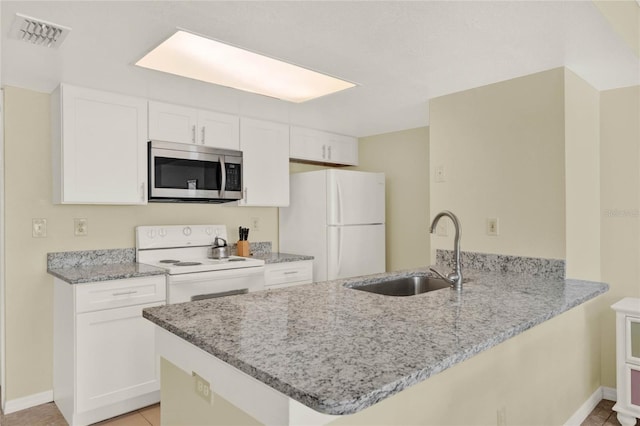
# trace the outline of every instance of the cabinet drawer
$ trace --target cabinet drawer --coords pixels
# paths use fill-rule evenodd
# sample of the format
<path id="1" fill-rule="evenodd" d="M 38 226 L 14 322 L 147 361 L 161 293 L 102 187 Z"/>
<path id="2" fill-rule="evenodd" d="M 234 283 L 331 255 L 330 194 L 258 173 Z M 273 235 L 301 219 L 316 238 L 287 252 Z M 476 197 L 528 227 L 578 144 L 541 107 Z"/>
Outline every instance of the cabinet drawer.
<path id="1" fill-rule="evenodd" d="M 164 275 L 158 275 L 156 276 L 108 281 L 82 285 L 78 285 L 76 289 L 76 313 L 85 312 L 150 303 L 155 302 L 164 301 L 166 297 L 166 279 Z"/>
<path id="2" fill-rule="evenodd" d="M 271 264 L 265 266 L 265 287 L 284 284 L 297 283 L 302 284 L 304 283 L 312 283 L 312 261 L 308 260 L 304 261 L 301 261 Z"/>

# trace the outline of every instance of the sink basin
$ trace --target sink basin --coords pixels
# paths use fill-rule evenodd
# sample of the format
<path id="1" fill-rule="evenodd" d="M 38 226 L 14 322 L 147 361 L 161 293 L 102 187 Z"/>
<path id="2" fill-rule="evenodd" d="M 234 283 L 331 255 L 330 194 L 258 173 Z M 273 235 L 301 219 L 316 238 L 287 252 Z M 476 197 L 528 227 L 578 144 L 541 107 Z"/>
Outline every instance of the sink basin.
<path id="1" fill-rule="evenodd" d="M 451 284 L 443 279 L 425 276 L 411 276 L 388 280 L 360 286 L 349 287 L 355 290 L 365 291 L 390 296 L 410 296 L 451 287 Z"/>

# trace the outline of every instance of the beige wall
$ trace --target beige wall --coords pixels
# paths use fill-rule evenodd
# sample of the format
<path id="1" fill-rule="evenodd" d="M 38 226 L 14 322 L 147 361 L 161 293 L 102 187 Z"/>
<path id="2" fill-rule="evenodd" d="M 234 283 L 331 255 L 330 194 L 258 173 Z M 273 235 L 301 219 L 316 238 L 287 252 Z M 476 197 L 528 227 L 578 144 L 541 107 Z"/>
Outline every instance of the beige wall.
<path id="1" fill-rule="evenodd" d="M 391 271 L 428 265 L 430 260 L 429 207 L 429 127 L 423 127 L 403 131 L 368 137 L 360 139 L 359 162 L 358 169 L 362 170 L 382 172 L 386 173 L 386 242 L 387 246 L 386 257 L 387 270 Z"/>
<path id="2" fill-rule="evenodd" d="M 564 141 L 565 153 L 566 259 L 566 276 L 570 278 L 593 280 L 601 280 L 600 264 L 600 139 L 599 124 L 600 120 L 599 101 L 599 92 L 570 70 L 566 69 L 564 83 L 565 137 Z"/>
<path id="3" fill-rule="evenodd" d="M 261 231 L 252 231 L 252 241 L 272 241 L 277 249 L 277 208 L 252 208 L 194 204 L 150 204 L 146 206 L 114 206 L 52 205 L 49 117 L 50 95 L 6 86 L 5 101 L 6 215 L 6 387 L 3 391 L 10 400 L 52 389 L 52 277 L 46 273 L 46 252 L 134 247 L 134 227 L 138 225 L 194 223 L 219 223 L 228 225 L 232 242 L 236 238 L 238 225 L 249 225 L 251 217 L 260 217 Z M 47 238 L 31 238 L 31 218 L 47 218 Z M 73 231 L 73 218 L 88 218 L 89 236 L 75 237 Z"/>
<path id="4" fill-rule="evenodd" d="M 602 338 L 602 386 L 615 387 L 615 324 L 613 311 L 607 307 L 624 297 L 640 297 L 640 86 L 626 88 L 604 91 L 600 93 L 601 185 L 601 244 L 602 280 L 610 284 L 611 289 L 603 298 L 604 311 L 601 322 Z"/>
<path id="5" fill-rule="evenodd" d="M 430 100 L 430 123 L 431 217 L 441 210 L 451 210 L 459 217 L 463 231 L 461 244 L 462 250 L 513 255 L 563 259 L 565 254 L 564 110 L 563 69 L 555 69 Z M 448 222 L 449 236 L 432 236 L 432 249 L 452 247 L 452 227 Z M 486 231 L 486 218 L 499 218 L 499 236 L 487 236 Z M 445 167 L 445 182 L 435 183 L 434 172 L 437 167 Z"/>

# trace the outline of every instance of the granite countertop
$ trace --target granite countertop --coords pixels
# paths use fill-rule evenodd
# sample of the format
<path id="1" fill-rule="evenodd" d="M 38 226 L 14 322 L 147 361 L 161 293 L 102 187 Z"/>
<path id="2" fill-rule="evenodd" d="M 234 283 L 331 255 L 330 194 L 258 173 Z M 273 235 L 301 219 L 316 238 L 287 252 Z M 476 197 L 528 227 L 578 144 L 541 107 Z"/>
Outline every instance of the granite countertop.
<path id="1" fill-rule="evenodd" d="M 312 260 L 315 258 L 313 256 L 293 254 L 288 253 L 274 252 L 263 252 L 261 253 L 256 253 L 252 255 L 253 258 L 260 259 L 264 260 L 266 264 L 280 263 L 289 262 L 301 261 L 306 260 Z"/>
<path id="2" fill-rule="evenodd" d="M 47 272 L 52 275 L 71 284 L 75 284 L 133 278 L 155 275 L 161 275 L 167 272 L 163 269 L 135 262 L 135 249 L 131 248 L 115 249 L 57 252 L 47 254 Z M 271 242 L 251 243 L 256 252 L 252 257 L 263 260 L 267 263 L 280 263 L 314 259 L 310 256 L 273 252 L 271 252 Z"/>
<path id="3" fill-rule="evenodd" d="M 393 277 L 430 273 L 424 268 L 313 284 L 270 291 L 145 309 L 143 316 L 163 328 L 290 397 L 319 412 L 337 415 L 352 414 L 375 403 L 607 291 L 607 284 L 517 273 L 465 271 L 465 277 L 473 280 L 465 284 L 462 293 L 446 289 L 409 297 L 391 297 L 345 288 Z"/>
<path id="4" fill-rule="evenodd" d="M 135 262 L 135 249 L 131 248 L 113 249 L 79 251 L 57 252 L 47 254 L 47 272 L 52 275 L 70 284 L 75 284 L 133 278 L 155 275 L 164 275 L 166 270 L 159 268 Z"/>
<path id="5" fill-rule="evenodd" d="M 51 269 L 46 270 L 48 273 L 70 284 L 78 284 L 94 282 L 133 278 L 156 275 L 164 275 L 166 270 L 149 265 L 132 262 L 126 263 L 118 263 L 95 265 L 79 266 L 67 268 Z"/>

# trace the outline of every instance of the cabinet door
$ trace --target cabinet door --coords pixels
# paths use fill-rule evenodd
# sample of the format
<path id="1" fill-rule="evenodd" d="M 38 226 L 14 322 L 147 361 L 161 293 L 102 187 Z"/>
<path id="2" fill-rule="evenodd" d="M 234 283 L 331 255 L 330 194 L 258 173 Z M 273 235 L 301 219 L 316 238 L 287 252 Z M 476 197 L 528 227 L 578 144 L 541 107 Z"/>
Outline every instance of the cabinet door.
<path id="1" fill-rule="evenodd" d="M 240 150 L 239 129 L 239 117 L 231 115 L 207 111 L 199 111 L 198 118 L 199 133 L 198 138 L 199 143 L 209 146 L 220 148 L 236 150 Z"/>
<path id="2" fill-rule="evenodd" d="M 121 95 L 65 85 L 61 85 L 60 89 L 53 95 L 53 142 L 54 202 L 73 204 L 146 204 L 145 192 L 147 176 L 146 157 L 146 137 L 147 109 L 145 100 Z"/>
<path id="3" fill-rule="evenodd" d="M 149 113 L 148 132 L 149 139 L 172 142 L 187 143 L 196 143 L 197 139 L 197 128 L 198 110 L 182 106 L 151 101 L 148 104 Z"/>
<path id="4" fill-rule="evenodd" d="M 306 260 L 304 261 L 300 261 L 279 263 L 269 264 L 265 265 L 265 287 L 270 288 L 279 288 L 285 286 L 305 284 L 308 284 L 312 282 L 313 277 L 312 260 Z"/>
<path id="5" fill-rule="evenodd" d="M 293 159 L 303 160 L 319 162 L 327 162 L 327 141 L 325 135 L 321 132 L 316 130 L 293 126 L 291 128 L 290 153 L 290 158 Z"/>
<path id="6" fill-rule="evenodd" d="M 243 152 L 243 198 L 238 205 L 247 206 L 287 206 L 289 202 L 289 126 L 278 123 L 242 118 L 241 123 L 241 148 Z"/>
<path id="7" fill-rule="evenodd" d="M 300 160 L 324 163 L 344 165 L 358 165 L 358 143 L 356 138 L 317 130 L 291 126 L 290 158 Z"/>
<path id="8" fill-rule="evenodd" d="M 345 165 L 358 165 L 358 143 L 357 139 L 349 136 L 330 134 L 327 151 L 328 162 Z"/>
<path id="9" fill-rule="evenodd" d="M 77 361 L 76 366 L 77 394 L 77 411 L 82 412 L 159 390 L 158 368 L 155 354 L 154 337 L 154 325 L 142 317 L 142 309 L 149 307 L 162 305 L 163 303 L 150 304 L 78 314 L 76 318 L 76 341 Z"/>

